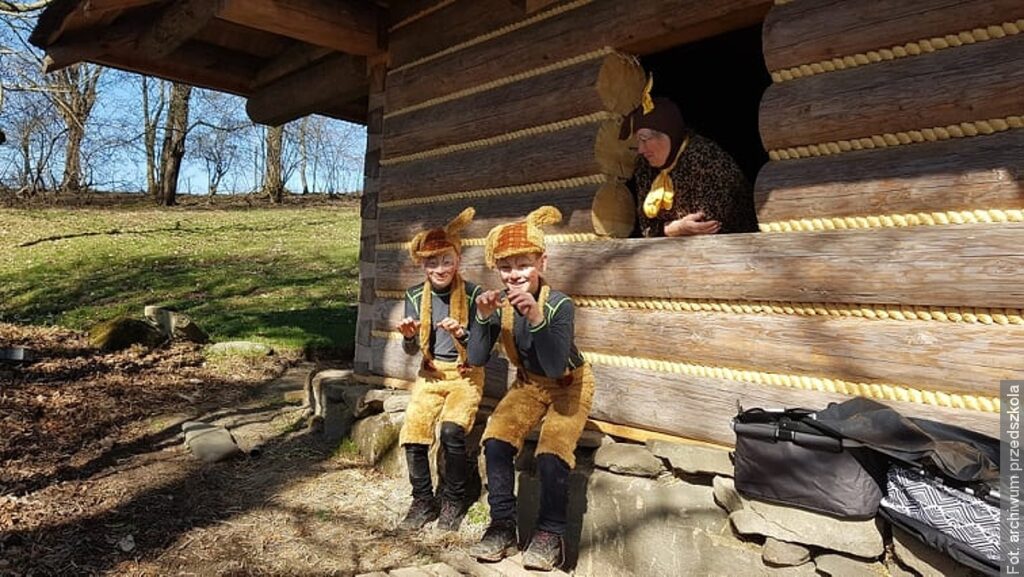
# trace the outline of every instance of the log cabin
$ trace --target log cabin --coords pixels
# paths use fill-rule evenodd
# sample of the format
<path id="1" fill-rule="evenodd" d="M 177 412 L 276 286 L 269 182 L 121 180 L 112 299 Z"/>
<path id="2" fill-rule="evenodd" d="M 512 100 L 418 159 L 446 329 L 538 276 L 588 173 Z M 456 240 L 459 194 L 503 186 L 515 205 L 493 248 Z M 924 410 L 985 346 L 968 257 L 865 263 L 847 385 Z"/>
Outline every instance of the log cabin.
<path id="1" fill-rule="evenodd" d="M 465 235 L 464 275 L 493 288 L 498 280 L 483 264 L 482 241 L 489 227 L 550 203 L 562 210 L 565 221 L 550 230 L 551 285 L 573 296 L 577 309 L 577 343 L 594 367 L 598 385 L 591 421 L 596 428 L 635 439 L 662 436 L 729 445 L 736 406 L 820 406 L 861 394 L 890 404 L 905 414 L 942 420 L 994 435 L 998 432 L 1000 381 L 1024 376 L 1024 33 L 1024 4 L 1018 0 L 281 0 L 56 0 L 42 15 L 31 41 L 46 51 L 49 71 L 84 60 L 240 95 L 253 121 L 273 125 L 315 113 L 367 126 L 360 257 L 361 284 L 355 367 L 364 380 L 404 387 L 414 378 L 420 361 L 404 354 L 395 329 L 404 289 L 422 278 L 404 247 L 417 229 L 441 224 L 470 204 L 479 216 Z M 630 239 L 636 201 L 627 187 L 636 144 L 616 138 L 620 118 L 637 104 L 648 73 L 655 77 L 655 93 L 678 101 L 689 123 L 731 152 L 753 183 L 760 233 L 666 239 Z M 509 373 L 498 356 L 489 368 L 488 395 L 499 396 Z"/>

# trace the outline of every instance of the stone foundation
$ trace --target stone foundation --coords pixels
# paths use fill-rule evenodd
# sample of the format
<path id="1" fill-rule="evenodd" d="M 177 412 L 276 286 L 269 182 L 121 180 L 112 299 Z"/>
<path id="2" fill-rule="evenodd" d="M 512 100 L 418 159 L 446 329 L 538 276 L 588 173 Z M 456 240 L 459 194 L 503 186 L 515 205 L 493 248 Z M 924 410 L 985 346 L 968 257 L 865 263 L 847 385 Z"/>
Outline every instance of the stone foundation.
<path id="1" fill-rule="evenodd" d="M 647 445 L 616 441 L 595 431 L 587 431 L 577 450 L 577 468 L 571 473 L 567 560 L 577 575 L 590 577 L 723 576 L 801 576 L 828 575 L 844 577 L 977 575 L 973 572 L 880 520 L 850 521 L 745 498 L 734 489 L 729 451 L 704 445 L 651 441 Z M 349 433 L 363 455 L 389 475 L 407 477 L 404 453 L 396 443 L 409 393 L 400 391 L 381 391 L 353 386 L 351 390 L 328 396 L 333 401 L 325 412 L 325 431 Z M 531 438 L 517 459 L 520 533 L 523 539 L 532 531 L 539 502 L 539 487 L 533 455 L 537 439 Z M 494 404 L 486 398 L 468 441 L 478 450 L 484 424 Z M 478 453 L 479 471 L 483 477 L 483 459 Z"/>

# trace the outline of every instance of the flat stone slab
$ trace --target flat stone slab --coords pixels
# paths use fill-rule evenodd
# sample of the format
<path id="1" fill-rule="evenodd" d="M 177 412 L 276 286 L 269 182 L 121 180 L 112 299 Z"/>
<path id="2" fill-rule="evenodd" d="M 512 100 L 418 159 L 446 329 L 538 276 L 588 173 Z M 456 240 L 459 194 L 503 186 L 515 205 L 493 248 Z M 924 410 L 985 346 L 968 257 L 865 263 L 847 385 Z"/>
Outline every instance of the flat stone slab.
<path id="1" fill-rule="evenodd" d="M 241 450 L 228 430 L 222 427 L 198 421 L 191 421 L 182 424 L 182 429 L 185 435 L 185 445 L 195 457 L 205 462 L 215 462 L 227 459 L 241 454 Z"/>
<path id="2" fill-rule="evenodd" d="M 737 532 L 746 535 L 761 535 L 792 543 L 815 546 L 864 558 L 876 558 L 883 554 L 884 545 L 878 521 L 874 520 L 846 520 L 798 509 L 745 498 L 736 491 L 733 479 L 719 476 L 713 480 L 715 500 L 730 512 L 729 518 Z"/>
<path id="3" fill-rule="evenodd" d="M 772 566 L 797 566 L 805 564 L 811 560 L 811 553 L 808 548 L 798 544 L 790 543 L 767 537 L 762 552 L 762 558 L 765 563 Z"/>
<path id="4" fill-rule="evenodd" d="M 395 392 L 383 400 L 383 411 L 389 413 L 403 412 L 406 410 L 411 398 L 411 394 L 407 391 L 396 391 Z"/>
<path id="5" fill-rule="evenodd" d="M 273 354 L 273 349 L 269 346 L 265 344 L 248 341 L 227 341 L 212 344 L 207 347 L 207 351 L 211 354 L 254 356 L 268 356 Z"/>
<path id="6" fill-rule="evenodd" d="M 648 477 L 656 477 L 665 470 L 662 462 L 649 451 L 645 445 L 640 445 L 624 443 L 611 443 L 598 448 L 594 456 L 596 466 L 620 474 Z"/>
<path id="7" fill-rule="evenodd" d="M 887 574 L 884 565 L 878 562 L 868 562 L 837 554 L 823 554 L 815 557 L 814 562 L 819 574 L 835 577 L 876 577 Z"/>
<path id="8" fill-rule="evenodd" d="M 692 475 L 719 475 L 732 477 L 734 468 L 728 450 L 694 444 L 674 443 L 669 441 L 652 439 L 647 441 L 647 446 L 651 453 L 660 458 L 667 460 L 673 469 Z"/>
<path id="9" fill-rule="evenodd" d="M 923 577 L 969 577 L 977 574 L 967 567 L 958 563 L 946 555 L 922 543 L 912 535 L 897 527 L 893 527 L 893 541 L 895 557 L 904 565 Z"/>

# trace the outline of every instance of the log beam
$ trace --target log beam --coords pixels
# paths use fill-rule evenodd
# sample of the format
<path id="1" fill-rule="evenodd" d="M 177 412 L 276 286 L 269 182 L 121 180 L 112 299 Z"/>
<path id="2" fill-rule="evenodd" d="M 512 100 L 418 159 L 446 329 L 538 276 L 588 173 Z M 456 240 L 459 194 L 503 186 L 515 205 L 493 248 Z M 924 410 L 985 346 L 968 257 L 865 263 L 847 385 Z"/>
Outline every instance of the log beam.
<path id="1" fill-rule="evenodd" d="M 246 108 L 248 115 L 254 122 L 270 125 L 279 125 L 299 117 L 324 110 L 333 109 L 350 101 L 365 97 L 368 92 L 368 82 L 365 58 L 343 54 L 338 54 L 323 59 L 312 66 L 282 78 L 262 88 L 249 99 Z"/>
<path id="2" fill-rule="evenodd" d="M 367 56 L 382 52 L 378 36 L 378 11 L 374 6 L 357 0 L 228 0 L 219 17 L 230 22 L 278 34 L 308 43 L 359 56 Z"/>
<path id="3" fill-rule="evenodd" d="M 384 166 L 381 181 L 381 201 L 427 197 L 470 190 L 521 185 L 602 174 L 627 178 L 633 171 L 635 152 L 629 149 L 629 141 L 618 140 L 619 123 L 616 119 L 588 123 L 499 143 Z"/>
<path id="4" fill-rule="evenodd" d="M 152 59 L 160 59 L 172 53 L 185 43 L 210 22 L 223 7 L 227 0 L 181 0 L 168 4 L 146 30 L 140 33 L 136 46 L 142 57 Z"/>
<path id="5" fill-rule="evenodd" d="M 755 204 L 758 208 L 758 220 L 762 223 L 806 218 L 908 214 L 985 209 L 1022 209 L 1024 203 L 1024 130 L 1012 130 L 990 135 L 874 150 L 858 151 L 832 156 L 769 162 L 759 172 L 755 186 Z"/>
<path id="6" fill-rule="evenodd" d="M 593 296 L 882 304 L 1017 308 L 1024 302 L 1024 288 L 1017 275 L 1024 267 L 1024 224 L 1004 224 L 856 230 L 779 234 L 736 234 L 672 239 L 626 239 L 548 245 L 549 265 L 546 275 L 551 285 L 568 294 Z M 377 258 L 377 290 L 403 290 L 422 278 L 422 271 L 414 266 L 403 251 L 379 251 Z M 464 247 L 462 267 L 467 279 L 493 279 L 494 272 L 485 268 L 481 247 Z"/>
<path id="7" fill-rule="evenodd" d="M 763 36 L 764 56 L 768 70 L 773 71 L 891 47 L 1017 20 L 1024 16 L 1024 4 L 1017 0 L 953 0 L 914 2 L 902 0 L 875 0 L 868 6 L 859 3 L 830 0 L 802 0 L 777 6 L 770 11 L 764 21 Z"/>
<path id="8" fill-rule="evenodd" d="M 333 53 L 333 49 L 301 42 L 296 42 L 270 61 L 259 71 L 253 82 L 253 88 L 260 88 L 287 75 L 307 67 Z"/>
<path id="9" fill-rule="evenodd" d="M 1024 34 L 940 51 L 921 57 L 900 59 L 880 65 L 859 67 L 832 74 L 815 75 L 795 81 L 771 85 L 764 93 L 760 107 L 760 131 L 765 148 L 769 150 L 895 133 L 1019 115 L 1024 108 Z"/>

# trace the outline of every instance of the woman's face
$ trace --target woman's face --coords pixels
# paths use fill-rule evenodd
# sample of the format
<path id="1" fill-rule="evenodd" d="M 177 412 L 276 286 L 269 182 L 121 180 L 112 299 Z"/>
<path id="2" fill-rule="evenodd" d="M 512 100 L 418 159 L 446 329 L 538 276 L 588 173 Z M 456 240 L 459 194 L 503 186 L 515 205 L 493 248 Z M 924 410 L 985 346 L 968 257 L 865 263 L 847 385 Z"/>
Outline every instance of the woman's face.
<path id="1" fill-rule="evenodd" d="M 668 158 L 671 147 L 671 139 L 667 134 L 650 129 L 642 128 L 636 132 L 636 136 L 638 145 L 638 152 L 645 157 L 650 166 L 657 168 L 663 167 L 668 162 Z"/>

